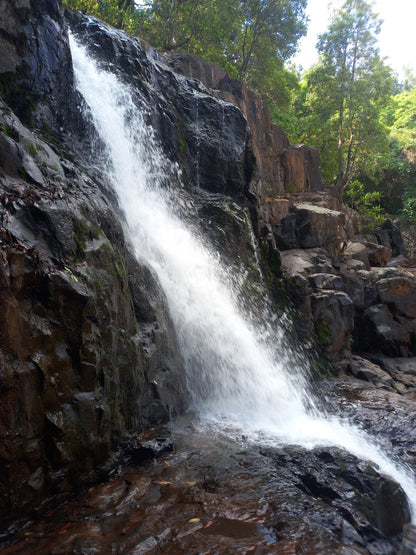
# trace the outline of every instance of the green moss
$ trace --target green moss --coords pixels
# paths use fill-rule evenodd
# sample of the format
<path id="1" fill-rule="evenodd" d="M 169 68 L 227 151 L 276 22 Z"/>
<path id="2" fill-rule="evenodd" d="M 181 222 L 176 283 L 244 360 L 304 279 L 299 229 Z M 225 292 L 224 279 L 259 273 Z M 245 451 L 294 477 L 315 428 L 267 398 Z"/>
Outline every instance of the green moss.
<path id="1" fill-rule="evenodd" d="M 325 347 L 331 344 L 332 340 L 332 333 L 330 329 L 324 322 L 322 319 L 318 318 L 314 324 L 314 331 L 316 340 L 321 346 Z"/>
<path id="2" fill-rule="evenodd" d="M 127 274 L 123 264 L 121 260 L 120 259 L 115 262 L 116 269 L 118 274 L 120 278 L 125 279 L 127 276 Z"/>
<path id="3" fill-rule="evenodd" d="M 18 172 L 21 178 L 25 181 L 27 181 L 28 177 L 26 169 L 23 166 L 18 169 Z"/>
<path id="4" fill-rule="evenodd" d="M 334 368 L 333 364 L 320 356 L 319 360 L 311 360 L 310 364 L 314 375 L 319 378 L 332 378 L 337 376 L 337 373 Z"/>
<path id="5" fill-rule="evenodd" d="M 290 193 L 295 193 L 300 191 L 301 190 L 299 186 L 297 184 L 291 183 L 285 186 L 285 192 Z"/>
<path id="6" fill-rule="evenodd" d="M 261 254 L 261 262 L 264 275 L 265 275 L 266 281 L 275 298 L 277 294 L 276 286 L 281 275 L 281 262 L 279 252 L 275 249 L 272 246 L 268 241 L 262 241 L 260 250 Z"/>
<path id="7" fill-rule="evenodd" d="M 186 152 L 186 143 L 183 137 L 179 137 L 178 140 L 178 147 L 180 155 L 183 158 L 185 158 Z"/>
<path id="8" fill-rule="evenodd" d="M 46 143 L 51 147 L 59 154 L 65 156 L 69 159 L 72 159 L 67 152 L 65 152 L 62 144 L 60 140 L 56 136 L 52 130 L 49 125 L 44 122 L 42 124 L 41 132 Z"/>
<path id="9" fill-rule="evenodd" d="M 85 257 L 85 248 L 86 244 L 87 236 L 89 229 L 87 223 L 83 220 L 75 218 L 73 223 L 74 233 L 74 240 L 76 245 L 76 249 L 74 255 L 74 261 L 78 262 L 82 261 Z"/>
<path id="10" fill-rule="evenodd" d="M 281 306 L 286 307 L 299 308 L 299 306 L 303 305 L 304 300 L 302 296 L 299 292 L 299 287 L 295 276 L 290 278 L 281 279 L 276 282 L 276 287 L 278 299 Z"/>
<path id="11" fill-rule="evenodd" d="M 28 63 L 24 62 L 18 66 L 15 72 L 7 72 L 0 75 L 0 95 L 21 120 L 28 125 L 33 125 L 33 114 L 37 106 L 40 96 L 32 91 L 25 88 L 24 84 L 28 81 L 30 69 Z"/>
<path id="12" fill-rule="evenodd" d="M 28 146 L 28 151 L 29 153 L 32 157 L 36 155 L 38 151 L 38 149 L 36 145 L 31 142 L 30 142 Z"/>
<path id="13" fill-rule="evenodd" d="M 84 206 L 80 206 L 80 211 L 81 215 L 85 218 L 88 218 L 88 209 Z"/>
<path id="14" fill-rule="evenodd" d="M 19 136 L 17 132 L 6 124 L 0 123 L 0 132 L 4 133 L 6 135 L 11 138 L 15 141 L 18 142 L 19 140 Z"/>
<path id="15" fill-rule="evenodd" d="M 179 120 L 177 118 L 176 123 L 178 142 L 178 151 L 182 160 L 185 159 L 187 151 L 187 147 L 182 126 Z"/>
<path id="16" fill-rule="evenodd" d="M 94 239 L 98 239 L 100 236 L 100 230 L 96 227 L 95 226 L 92 230 L 92 236 Z"/>
<path id="17" fill-rule="evenodd" d="M 149 90 L 149 86 L 140 73 L 140 72 L 135 69 L 131 70 L 131 74 L 135 79 L 137 86 L 142 90 L 147 91 Z"/>

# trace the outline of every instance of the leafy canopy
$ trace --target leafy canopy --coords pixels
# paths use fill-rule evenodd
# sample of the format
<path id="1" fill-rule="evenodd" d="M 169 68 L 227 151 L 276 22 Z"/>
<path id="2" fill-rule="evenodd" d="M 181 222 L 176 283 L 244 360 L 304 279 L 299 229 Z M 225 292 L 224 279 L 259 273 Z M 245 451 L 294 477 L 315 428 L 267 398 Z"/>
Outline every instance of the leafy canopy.
<path id="1" fill-rule="evenodd" d="M 388 133 L 379 116 L 389 101 L 392 93 L 393 81 L 391 70 L 380 57 L 376 45 L 380 22 L 372 10 L 371 4 L 363 0 L 346 0 L 341 8 L 334 12 L 327 32 L 320 36 L 317 44 L 319 55 L 318 63 L 306 74 L 295 108 L 300 119 L 299 138 L 313 143 L 320 150 L 324 176 L 328 182 L 334 184 L 339 195 L 357 173 L 364 165 L 368 169 L 375 164 L 378 152 L 387 151 L 388 145 L 387 139 Z"/>
<path id="2" fill-rule="evenodd" d="M 378 167 L 370 186 L 376 187 L 383 192 L 383 206 L 391 213 L 402 215 L 406 219 L 410 221 L 416 221 L 416 85 L 409 90 L 406 86 L 403 91 L 395 95 L 387 108 L 382 115 L 383 121 L 389 128 L 390 133 L 389 146 L 389 155 L 379 160 Z M 407 84 L 413 80 L 406 79 Z"/>
<path id="3" fill-rule="evenodd" d="M 150 0 L 146 3 L 132 0 L 64 0 L 64 6 L 100 17 L 111 24 L 147 40 L 156 48 L 193 53 L 224 68 L 233 77 L 241 79 L 258 89 L 266 98 L 270 106 L 283 108 L 288 106 L 291 98 L 290 89 L 293 84 L 293 76 L 284 66 L 284 62 L 295 52 L 298 39 L 306 33 L 306 22 L 305 11 L 307 0 Z"/>
<path id="4" fill-rule="evenodd" d="M 371 192 L 367 191 L 362 183 L 357 180 L 352 180 L 345 189 L 343 196 L 344 202 L 359 213 L 361 217 L 361 230 L 365 233 L 369 233 L 373 232 L 375 228 L 382 226 L 386 219 L 383 213 L 380 203 L 382 199 L 382 194 L 377 191 Z"/>

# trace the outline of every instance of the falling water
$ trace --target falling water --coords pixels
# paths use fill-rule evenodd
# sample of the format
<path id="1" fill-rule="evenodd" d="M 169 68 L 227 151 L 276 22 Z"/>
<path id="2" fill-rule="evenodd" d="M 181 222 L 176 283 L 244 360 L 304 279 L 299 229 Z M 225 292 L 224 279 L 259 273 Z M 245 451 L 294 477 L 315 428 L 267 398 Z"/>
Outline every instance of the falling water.
<path id="1" fill-rule="evenodd" d="M 310 448 L 320 445 L 332 445 L 344 448 L 360 458 L 372 461 L 402 485 L 410 500 L 414 517 L 416 513 L 416 486 L 410 470 L 394 464 L 364 433 L 337 419 L 318 412 L 308 396 L 302 374 L 291 360 L 290 352 L 283 347 L 282 330 L 265 326 L 260 328 L 238 309 L 238 292 L 226 269 L 219 263 L 218 259 L 174 213 L 172 192 L 161 184 L 172 171 L 133 100 L 128 87 L 118 81 L 114 74 L 101 70 L 82 47 L 71 36 L 71 46 L 77 85 L 87 104 L 96 129 L 108 151 L 108 173 L 127 221 L 127 230 L 138 257 L 146 260 L 156 271 L 166 294 L 185 362 L 187 382 L 191 401 L 203 417 L 228 429 L 242 429 L 256 441 L 297 444 Z"/>

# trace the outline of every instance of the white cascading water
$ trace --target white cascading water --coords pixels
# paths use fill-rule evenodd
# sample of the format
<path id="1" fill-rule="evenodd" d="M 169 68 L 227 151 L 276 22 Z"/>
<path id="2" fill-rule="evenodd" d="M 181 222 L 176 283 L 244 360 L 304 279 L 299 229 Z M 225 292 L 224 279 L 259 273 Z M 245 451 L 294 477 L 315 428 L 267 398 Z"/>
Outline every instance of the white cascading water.
<path id="1" fill-rule="evenodd" d="M 264 339 L 270 333 L 270 327 L 260 330 L 239 310 L 237 296 L 227 272 L 218 259 L 175 214 L 171 194 L 160 184 L 166 178 L 165 169 L 172 171 L 133 100 L 128 87 L 119 81 L 115 75 L 101 69 L 74 38 L 70 36 L 70 41 L 77 87 L 85 100 L 97 131 L 108 152 L 108 173 L 126 218 L 126 229 L 137 255 L 155 269 L 166 295 L 185 361 L 188 388 L 192 403 L 203 417 L 228 429 L 242 430 L 256 441 L 295 444 L 309 448 L 326 445 L 338 446 L 365 460 L 371 460 L 380 470 L 400 483 L 409 497 L 413 521 L 416 517 L 416 485 L 411 470 L 390 461 L 366 434 L 341 420 L 318 411 L 308 397 L 302 375 L 290 360 L 290 354 L 282 345 L 280 328 L 274 333 L 273 343 Z"/>

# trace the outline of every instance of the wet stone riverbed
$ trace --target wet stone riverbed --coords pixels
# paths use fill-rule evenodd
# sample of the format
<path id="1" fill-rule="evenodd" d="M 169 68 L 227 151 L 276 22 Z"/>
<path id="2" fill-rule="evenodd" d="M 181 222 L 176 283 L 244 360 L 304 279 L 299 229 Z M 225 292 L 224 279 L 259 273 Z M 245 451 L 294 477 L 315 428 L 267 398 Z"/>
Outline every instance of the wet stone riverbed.
<path id="1" fill-rule="evenodd" d="M 138 443 L 123 467 L 105 481 L 79 493 L 58 506 L 52 504 L 35 518 L 11 524 L 0 542 L 0 551 L 5 554 L 20 553 L 35 555 L 76 553 L 155 554 L 226 554 L 230 553 L 279 554 L 395 554 L 400 550 L 402 526 L 409 518 L 408 507 L 402 491 L 392 480 L 377 473 L 368 462 L 360 460 L 340 449 L 323 447 L 307 450 L 298 446 L 268 447 L 249 443 L 243 435 L 234 439 L 201 428 L 191 415 L 175 422 L 171 429 L 161 428 L 153 430 L 142 444 L 158 445 L 164 453 L 154 459 L 145 460 L 146 452 Z M 324 390 L 326 399 L 368 427 L 414 468 L 415 454 L 415 402 L 388 391 L 377 390 L 365 382 L 348 378 L 327 383 Z"/>

